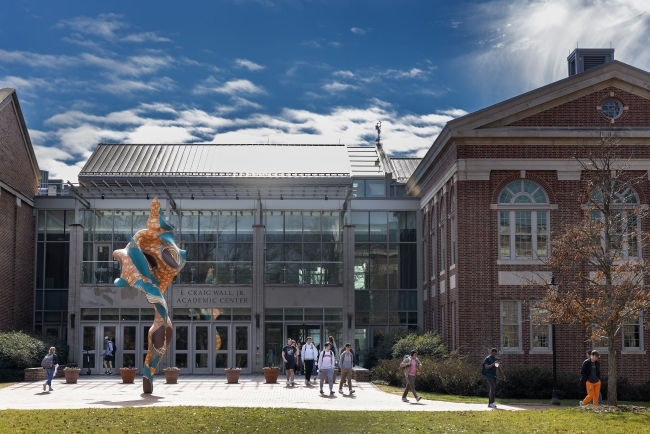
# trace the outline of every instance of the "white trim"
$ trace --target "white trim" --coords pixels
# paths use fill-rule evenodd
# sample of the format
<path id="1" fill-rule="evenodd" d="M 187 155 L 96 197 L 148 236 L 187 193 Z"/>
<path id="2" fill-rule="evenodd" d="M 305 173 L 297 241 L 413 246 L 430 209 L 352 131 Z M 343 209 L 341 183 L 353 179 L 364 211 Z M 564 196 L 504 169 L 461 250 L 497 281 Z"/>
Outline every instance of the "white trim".
<path id="1" fill-rule="evenodd" d="M 523 354 L 522 347 L 522 315 L 521 310 L 522 304 L 520 300 L 500 300 L 500 345 L 502 353 Z M 518 347 L 503 347 L 503 328 L 504 324 L 502 323 L 503 315 L 503 302 L 517 302 L 518 324 Z M 513 324 L 506 324 L 509 325 L 515 325 Z"/>

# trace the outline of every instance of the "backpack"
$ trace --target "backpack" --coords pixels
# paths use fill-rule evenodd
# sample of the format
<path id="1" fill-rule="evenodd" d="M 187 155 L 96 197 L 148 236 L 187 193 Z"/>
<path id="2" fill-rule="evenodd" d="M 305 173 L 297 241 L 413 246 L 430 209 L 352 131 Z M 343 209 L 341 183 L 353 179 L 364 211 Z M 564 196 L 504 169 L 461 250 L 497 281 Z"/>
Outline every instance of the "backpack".
<path id="1" fill-rule="evenodd" d="M 486 361 L 487 363 L 487 358 L 482 362 L 481 369 L 481 375 L 485 376 L 487 375 L 487 371 L 485 367 Z"/>
<path id="2" fill-rule="evenodd" d="M 108 350 L 109 355 L 114 356 L 115 356 L 115 345 L 113 341 L 109 341 L 108 347 L 107 352 Z"/>
<path id="3" fill-rule="evenodd" d="M 48 354 L 42 359 L 41 366 L 45 369 L 51 369 L 53 366 L 53 354 Z"/>

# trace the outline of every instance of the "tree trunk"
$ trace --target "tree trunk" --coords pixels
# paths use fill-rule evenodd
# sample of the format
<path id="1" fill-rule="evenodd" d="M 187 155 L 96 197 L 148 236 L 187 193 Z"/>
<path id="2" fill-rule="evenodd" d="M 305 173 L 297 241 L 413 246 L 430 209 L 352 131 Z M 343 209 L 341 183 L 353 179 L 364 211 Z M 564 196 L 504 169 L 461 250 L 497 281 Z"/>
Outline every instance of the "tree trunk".
<path id="1" fill-rule="evenodd" d="M 614 336 L 609 336 L 608 341 L 608 390 L 607 388 L 608 405 L 617 406 L 617 368 L 615 354 L 615 347 Z"/>

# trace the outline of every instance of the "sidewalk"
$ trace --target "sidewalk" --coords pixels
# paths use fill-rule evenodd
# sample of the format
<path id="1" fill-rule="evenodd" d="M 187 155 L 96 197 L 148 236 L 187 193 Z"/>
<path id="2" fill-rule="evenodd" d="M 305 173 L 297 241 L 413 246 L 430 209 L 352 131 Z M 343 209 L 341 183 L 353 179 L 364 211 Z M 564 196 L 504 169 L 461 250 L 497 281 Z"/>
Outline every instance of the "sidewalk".
<path id="1" fill-rule="evenodd" d="M 325 396 L 319 394 L 319 385 L 305 386 L 303 377 L 297 377 L 296 387 L 287 388 L 282 377 L 277 384 L 265 384 L 263 374 L 242 375 L 238 384 L 227 384 L 225 376 L 205 375 L 181 375 L 178 384 L 166 384 L 164 376 L 155 376 L 154 394 L 142 394 L 141 377 L 136 377 L 136 384 L 122 384 L 119 374 L 112 376 L 95 375 L 89 376 L 81 375 L 77 384 L 66 384 L 64 378 L 54 379 L 52 392 L 43 392 L 42 382 L 25 382 L 0 389 L 0 409 L 66 409 L 165 406 L 257 407 L 265 407 L 306 409 L 394 411 L 487 411 L 487 404 L 469 404 L 422 400 L 418 403 L 410 396 L 410 403 L 403 403 L 400 395 L 392 395 L 381 391 L 371 383 L 354 383 L 356 393 L 350 397 L 344 387 L 344 395 L 338 394 L 338 384 L 334 387 L 335 394 L 330 397 L 328 388 L 325 384 Z M 537 407 L 500 406 L 498 410 L 511 410 L 532 409 Z"/>

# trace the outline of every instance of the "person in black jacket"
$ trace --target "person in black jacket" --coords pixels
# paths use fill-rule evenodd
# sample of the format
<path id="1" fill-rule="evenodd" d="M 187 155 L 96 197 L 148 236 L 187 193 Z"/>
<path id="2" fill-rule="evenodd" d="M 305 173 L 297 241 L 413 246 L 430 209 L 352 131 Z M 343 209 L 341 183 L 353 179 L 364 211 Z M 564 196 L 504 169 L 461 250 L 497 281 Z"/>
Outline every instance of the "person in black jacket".
<path id="1" fill-rule="evenodd" d="M 585 384 L 587 395 L 587 397 L 579 402 L 580 406 L 583 406 L 587 404 L 591 401 L 594 406 L 598 405 L 598 398 L 600 394 L 601 383 L 599 356 L 598 351 L 594 350 L 591 353 L 590 358 L 584 361 L 581 370 L 581 381 Z"/>

